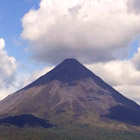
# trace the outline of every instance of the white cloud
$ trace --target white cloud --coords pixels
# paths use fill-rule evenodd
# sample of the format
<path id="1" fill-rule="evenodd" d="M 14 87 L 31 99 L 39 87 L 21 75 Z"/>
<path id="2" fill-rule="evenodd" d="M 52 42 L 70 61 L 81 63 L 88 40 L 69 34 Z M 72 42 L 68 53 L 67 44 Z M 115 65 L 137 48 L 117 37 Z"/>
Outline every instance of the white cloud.
<path id="1" fill-rule="evenodd" d="M 140 1 L 138 0 L 128 0 L 127 5 L 128 3 L 128 9 L 130 12 L 134 12 L 138 14 L 139 14 L 140 10 Z"/>
<path id="2" fill-rule="evenodd" d="M 5 43 L 4 39 L 0 38 L 0 99 L 1 99 L 6 96 L 11 92 L 13 91 L 12 89 L 13 83 L 15 80 L 17 66 L 15 58 L 11 56 L 8 56 L 8 55 L 5 49 Z"/>
<path id="3" fill-rule="evenodd" d="M 115 86 L 114 88 L 119 91 L 121 92 L 119 93 L 123 93 L 123 95 L 135 101 L 139 104 L 140 104 L 140 86 L 138 85 L 118 85 L 120 86 Z"/>
<path id="4" fill-rule="evenodd" d="M 0 87 L 5 86 L 9 86 L 12 82 L 16 73 L 16 70 L 17 66 L 16 61 L 14 57 L 8 56 L 7 52 L 4 50 L 5 44 L 5 43 L 4 39 L 0 39 L 0 80 L 1 82 Z"/>
<path id="5" fill-rule="evenodd" d="M 140 70 L 140 48 L 139 46 L 138 51 L 134 56 L 132 60 L 132 61 L 137 69 Z"/>
<path id="6" fill-rule="evenodd" d="M 28 73 L 21 73 L 18 75 L 16 84 L 18 87 L 18 89 L 22 88 L 26 86 L 34 81 L 40 77 L 48 72 L 52 69 L 54 68 L 52 67 L 46 67 L 41 70 L 36 70 L 32 73 L 28 74 L 30 73 L 26 74 Z"/>
<path id="7" fill-rule="evenodd" d="M 32 52 L 33 58 L 39 61 L 50 63 L 56 63 L 62 60 L 67 57 L 73 57 L 78 59 L 85 63 L 98 62 L 112 60 L 121 56 L 128 55 L 130 43 L 140 34 L 140 15 L 135 13 L 128 12 L 128 7 L 127 0 L 65 0 L 42 0 L 40 4 L 40 8 L 37 10 L 31 10 L 23 17 L 22 21 L 23 27 L 23 31 L 21 36 L 25 39 L 29 40 L 31 44 L 29 48 L 30 52 Z"/>
<path id="8" fill-rule="evenodd" d="M 140 71 L 139 71 L 136 69 L 131 61 L 132 60 L 128 60 L 120 61 L 117 60 L 113 61 L 105 63 L 100 63 L 89 65 L 86 66 L 89 68 L 99 75 L 104 79 L 110 84 L 114 86 L 122 85 L 125 84 L 130 85 L 134 84 L 135 85 L 139 85 L 140 81 Z"/>
<path id="9" fill-rule="evenodd" d="M 4 39 L 0 38 L 0 50 L 2 50 L 4 48 L 5 44 L 5 43 Z"/>

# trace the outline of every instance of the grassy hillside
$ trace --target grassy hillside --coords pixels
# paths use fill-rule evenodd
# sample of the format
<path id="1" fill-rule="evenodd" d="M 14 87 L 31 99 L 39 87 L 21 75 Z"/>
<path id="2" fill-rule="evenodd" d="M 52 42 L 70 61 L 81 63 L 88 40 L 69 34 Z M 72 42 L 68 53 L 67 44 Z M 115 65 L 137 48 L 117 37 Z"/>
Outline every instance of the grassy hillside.
<path id="1" fill-rule="evenodd" d="M 1 126 L 0 129 L 0 140 L 140 140 L 140 131 L 136 131 L 120 130 L 111 130 L 97 127 L 85 125 L 81 125 L 67 124 L 67 125 L 59 127 L 55 127 L 47 129 L 41 128 L 21 128 L 13 127 Z"/>

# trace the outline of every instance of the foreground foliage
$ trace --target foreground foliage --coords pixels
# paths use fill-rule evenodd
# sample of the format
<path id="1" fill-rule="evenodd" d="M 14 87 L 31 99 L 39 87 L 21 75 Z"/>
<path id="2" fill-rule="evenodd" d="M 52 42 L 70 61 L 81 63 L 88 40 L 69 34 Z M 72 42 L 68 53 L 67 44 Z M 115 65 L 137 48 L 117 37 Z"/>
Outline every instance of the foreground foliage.
<path id="1" fill-rule="evenodd" d="M 30 127 L 23 128 L 19 128 L 11 126 L 1 126 L 0 129 L 0 140 L 140 140 L 140 131 L 118 130 L 112 130 L 96 127 L 94 126 L 84 125 L 66 124 L 68 125 L 59 126 L 51 128 L 46 129 L 42 128 L 28 128 Z"/>

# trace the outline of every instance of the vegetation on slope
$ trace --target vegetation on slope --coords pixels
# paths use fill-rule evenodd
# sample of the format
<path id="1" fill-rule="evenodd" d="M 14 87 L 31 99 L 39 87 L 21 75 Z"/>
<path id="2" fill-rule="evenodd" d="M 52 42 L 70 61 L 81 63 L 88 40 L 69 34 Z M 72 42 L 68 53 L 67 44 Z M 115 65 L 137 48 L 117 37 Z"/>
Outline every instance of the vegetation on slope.
<path id="1" fill-rule="evenodd" d="M 19 128 L 11 126 L 12 127 L 2 126 L 0 128 L 0 140 L 139 140 L 140 138 L 140 131 L 136 131 L 120 130 L 112 130 L 99 127 L 92 126 L 86 125 L 67 124 L 67 125 L 56 127 L 50 128 L 44 129 L 46 128 L 28 128 Z"/>

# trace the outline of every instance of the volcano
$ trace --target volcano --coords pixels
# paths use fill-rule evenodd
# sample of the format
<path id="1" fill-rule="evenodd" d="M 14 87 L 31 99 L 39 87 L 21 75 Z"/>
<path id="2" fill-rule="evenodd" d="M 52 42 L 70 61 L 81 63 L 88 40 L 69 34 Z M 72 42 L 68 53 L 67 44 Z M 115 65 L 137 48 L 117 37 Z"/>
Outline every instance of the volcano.
<path id="1" fill-rule="evenodd" d="M 139 126 L 140 124 L 140 106 L 134 102 L 125 97 L 106 83 L 100 78 L 93 73 L 84 66 L 81 63 L 74 59 L 66 59 L 52 70 L 35 81 L 22 89 L 13 94 L 10 95 L 0 102 L 0 118 L 3 119 L 7 117 L 23 115 L 27 114 L 31 114 L 39 118 L 47 119 L 55 125 L 59 125 L 71 122 L 76 122 L 84 124 L 88 124 L 92 125 L 93 124 L 102 125 L 104 124 L 109 125 L 113 123 L 125 124 Z"/>

